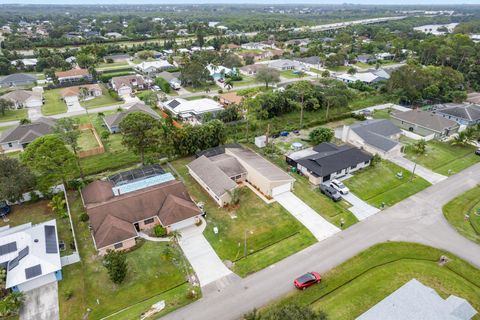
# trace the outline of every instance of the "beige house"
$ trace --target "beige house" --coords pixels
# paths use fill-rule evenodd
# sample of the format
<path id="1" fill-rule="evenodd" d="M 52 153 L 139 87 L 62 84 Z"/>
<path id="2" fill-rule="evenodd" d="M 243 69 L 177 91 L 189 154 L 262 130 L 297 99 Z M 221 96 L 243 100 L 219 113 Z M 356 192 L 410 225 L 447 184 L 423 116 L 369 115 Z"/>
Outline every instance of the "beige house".
<path id="1" fill-rule="evenodd" d="M 377 154 L 383 158 L 401 155 L 401 144 L 398 142 L 402 131 L 389 120 L 369 120 L 361 122 L 348 126 L 344 126 L 342 132 L 342 141 L 353 145 L 372 154 Z"/>
<path id="2" fill-rule="evenodd" d="M 135 90 L 141 90 L 145 89 L 145 81 L 142 75 L 128 75 L 127 76 L 113 77 L 110 82 L 113 89 L 121 96 L 130 95 Z"/>
<path id="3" fill-rule="evenodd" d="M 74 103 L 78 103 L 81 100 L 89 100 L 93 99 L 102 95 L 102 88 L 97 84 L 90 84 L 86 85 L 83 85 L 71 87 L 66 88 L 61 91 L 62 96 L 67 105 L 70 105 Z"/>
<path id="4" fill-rule="evenodd" d="M 8 93 L 0 97 L 0 98 L 5 99 L 11 101 L 14 105 L 14 109 L 30 108 L 41 107 L 43 104 L 43 88 L 39 87 L 36 87 L 31 90 L 33 91 L 23 90 L 16 90 Z"/>

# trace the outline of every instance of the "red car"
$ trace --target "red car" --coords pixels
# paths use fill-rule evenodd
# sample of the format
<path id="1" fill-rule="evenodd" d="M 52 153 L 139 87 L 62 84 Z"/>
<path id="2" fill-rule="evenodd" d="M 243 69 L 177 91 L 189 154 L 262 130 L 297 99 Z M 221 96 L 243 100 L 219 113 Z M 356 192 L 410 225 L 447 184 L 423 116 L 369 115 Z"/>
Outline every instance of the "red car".
<path id="1" fill-rule="evenodd" d="M 296 288 L 304 290 L 305 289 L 310 286 L 320 282 L 321 280 L 321 276 L 319 273 L 315 272 L 309 272 L 294 280 L 294 284 Z"/>

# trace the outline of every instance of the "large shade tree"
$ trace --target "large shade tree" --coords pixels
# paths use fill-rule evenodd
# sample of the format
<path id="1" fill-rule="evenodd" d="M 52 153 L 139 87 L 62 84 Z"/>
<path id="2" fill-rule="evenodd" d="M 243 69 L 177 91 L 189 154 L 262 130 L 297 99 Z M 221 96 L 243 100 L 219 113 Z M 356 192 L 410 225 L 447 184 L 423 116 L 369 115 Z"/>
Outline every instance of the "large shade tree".
<path id="1" fill-rule="evenodd" d="M 35 177 L 28 167 L 22 164 L 15 158 L 4 156 L 0 156 L 0 200 L 18 201 L 21 198 L 23 193 L 27 192 L 35 186 Z"/>
<path id="2" fill-rule="evenodd" d="M 77 166 L 79 170 L 80 174 L 83 179 L 84 175 L 80 160 L 78 154 L 79 151 L 81 151 L 81 147 L 79 145 L 78 140 L 80 135 L 80 131 L 78 129 L 78 120 L 71 118 L 62 118 L 57 121 L 54 127 L 53 132 L 57 134 L 60 139 L 67 145 L 70 146 L 75 156 Z"/>

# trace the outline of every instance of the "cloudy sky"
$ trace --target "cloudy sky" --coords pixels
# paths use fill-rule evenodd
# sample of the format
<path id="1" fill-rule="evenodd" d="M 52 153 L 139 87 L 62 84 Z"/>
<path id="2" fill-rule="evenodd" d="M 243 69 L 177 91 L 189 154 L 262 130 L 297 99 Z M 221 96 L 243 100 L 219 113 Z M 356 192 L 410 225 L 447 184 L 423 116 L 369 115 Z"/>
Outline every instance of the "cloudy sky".
<path id="1" fill-rule="evenodd" d="M 110 0 L 37 0 L 0 0 L 0 4 L 12 3 L 25 4 L 110 4 L 114 3 L 137 4 L 176 4 L 193 3 L 197 4 L 206 3 L 240 3 L 263 4 L 282 4 L 286 3 L 291 4 L 341 4 L 345 3 L 362 4 L 367 4 L 396 5 L 403 4 L 407 5 L 434 4 L 438 5 L 441 4 L 480 4 L 480 0 L 118 0 L 114 1 Z"/>

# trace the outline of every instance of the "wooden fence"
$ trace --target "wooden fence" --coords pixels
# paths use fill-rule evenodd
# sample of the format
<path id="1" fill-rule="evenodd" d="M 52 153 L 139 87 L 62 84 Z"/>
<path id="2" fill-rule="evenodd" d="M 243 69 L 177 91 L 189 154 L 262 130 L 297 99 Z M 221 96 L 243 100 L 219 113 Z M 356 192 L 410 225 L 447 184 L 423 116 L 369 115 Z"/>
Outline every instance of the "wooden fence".
<path id="1" fill-rule="evenodd" d="M 84 158 L 88 157 L 105 153 L 105 149 L 103 144 L 97 132 L 94 127 L 91 123 L 85 123 L 87 124 L 83 124 L 79 125 L 79 130 L 82 131 L 87 130 L 91 130 L 95 138 L 98 145 L 99 146 L 91 149 L 79 151 L 78 154 L 79 158 Z"/>

